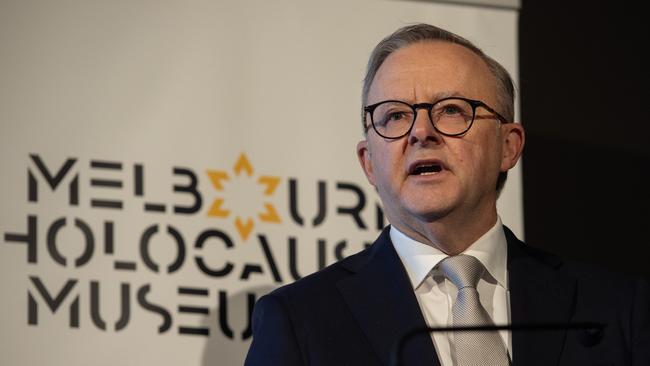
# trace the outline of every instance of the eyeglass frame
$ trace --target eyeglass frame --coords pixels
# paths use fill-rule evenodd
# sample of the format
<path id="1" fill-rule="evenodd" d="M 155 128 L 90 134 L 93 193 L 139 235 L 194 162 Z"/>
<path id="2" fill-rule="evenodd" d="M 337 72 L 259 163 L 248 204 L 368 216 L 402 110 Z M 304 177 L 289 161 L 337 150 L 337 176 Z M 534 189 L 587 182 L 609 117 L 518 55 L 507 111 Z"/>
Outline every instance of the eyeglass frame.
<path id="1" fill-rule="evenodd" d="M 363 107 L 363 120 L 366 134 L 372 124 L 372 126 L 374 131 L 380 136 L 386 139 L 399 139 L 410 134 L 417 118 L 417 113 L 419 109 L 426 109 L 429 120 L 434 129 L 439 133 L 445 136 L 453 137 L 462 135 L 468 132 L 477 117 L 476 112 L 477 107 L 482 107 L 492 114 L 502 123 L 512 123 L 495 110 L 482 101 L 461 97 L 457 97 L 453 96 L 440 99 L 432 103 L 422 103 L 410 104 L 404 101 L 398 100 L 386 100 L 370 105 Z M 397 137 L 389 137 L 385 136 L 379 132 L 374 123 L 373 112 L 379 105 L 390 102 L 397 102 L 410 106 L 414 113 L 412 123 L 405 133 Z M 431 117 L 433 108 L 437 104 L 447 100 L 462 100 L 468 103 L 472 108 L 472 119 L 465 130 L 459 133 L 451 134 L 440 131 L 436 126 Z M 370 114 L 371 125 L 366 123 L 368 114 Z"/>

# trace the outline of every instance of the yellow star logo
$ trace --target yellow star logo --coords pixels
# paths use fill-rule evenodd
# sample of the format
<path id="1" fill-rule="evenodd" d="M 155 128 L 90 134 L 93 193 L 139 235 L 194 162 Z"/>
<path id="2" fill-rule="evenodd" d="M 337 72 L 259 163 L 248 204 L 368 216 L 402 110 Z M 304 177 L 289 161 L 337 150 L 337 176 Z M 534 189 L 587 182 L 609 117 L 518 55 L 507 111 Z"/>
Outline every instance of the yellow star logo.
<path id="1" fill-rule="evenodd" d="M 234 224 L 243 241 L 247 240 L 255 225 L 253 217 L 235 215 Z M 241 153 L 233 168 L 234 175 L 239 177 L 243 174 L 247 177 L 253 179 L 254 169 L 245 154 Z M 257 178 L 257 184 L 262 186 L 263 190 L 263 197 L 271 196 L 275 191 L 280 182 L 280 177 L 264 175 Z M 228 172 L 219 170 L 207 170 L 207 174 L 215 190 L 220 191 L 224 191 L 225 182 L 231 179 Z M 263 212 L 256 214 L 261 222 L 270 223 L 280 223 L 281 219 L 273 205 L 267 202 L 263 202 Z M 213 202 L 207 214 L 208 216 L 220 218 L 227 218 L 231 216 L 231 211 L 225 207 L 225 199 L 221 198 L 216 198 Z"/>

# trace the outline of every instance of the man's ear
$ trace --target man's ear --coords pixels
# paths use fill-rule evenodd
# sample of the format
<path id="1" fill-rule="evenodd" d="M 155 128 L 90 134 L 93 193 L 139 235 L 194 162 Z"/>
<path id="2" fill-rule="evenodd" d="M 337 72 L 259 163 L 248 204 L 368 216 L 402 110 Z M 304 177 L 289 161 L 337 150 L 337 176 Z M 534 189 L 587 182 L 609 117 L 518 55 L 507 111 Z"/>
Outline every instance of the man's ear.
<path id="1" fill-rule="evenodd" d="M 371 185 L 375 186 L 374 172 L 373 170 L 372 163 L 370 157 L 370 152 L 368 148 L 368 144 L 367 140 L 363 140 L 357 143 L 357 156 L 360 164 L 368 180 Z"/>
<path id="2" fill-rule="evenodd" d="M 521 156 L 525 141 L 525 132 L 523 126 L 519 123 L 514 122 L 512 123 L 505 123 L 501 125 L 502 133 L 502 154 L 500 171 L 504 172 L 514 167 Z"/>

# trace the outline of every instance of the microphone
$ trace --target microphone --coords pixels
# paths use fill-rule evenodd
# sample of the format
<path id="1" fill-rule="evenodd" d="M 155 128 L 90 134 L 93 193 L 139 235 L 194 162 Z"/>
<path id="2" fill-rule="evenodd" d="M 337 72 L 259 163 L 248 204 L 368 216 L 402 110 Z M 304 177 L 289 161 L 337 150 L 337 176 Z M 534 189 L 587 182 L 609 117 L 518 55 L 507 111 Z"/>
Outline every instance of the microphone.
<path id="1" fill-rule="evenodd" d="M 424 333 L 441 332 L 480 331 L 498 331 L 502 330 L 515 331 L 541 331 L 564 330 L 584 330 L 580 338 L 581 342 L 584 346 L 591 347 L 599 343 L 603 336 L 604 329 L 607 325 L 593 322 L 577 322 L 575 323 L 557 323 L 521 324 L 499 325 L 472 326 L 450 327 L 426 327 L 416 328 L 403 335 L 397 342 L 391 353 L 391 361 L 390 365 L 397 366 L 402 366 L 402 350 L 406 344 L 413 338 Z"/>

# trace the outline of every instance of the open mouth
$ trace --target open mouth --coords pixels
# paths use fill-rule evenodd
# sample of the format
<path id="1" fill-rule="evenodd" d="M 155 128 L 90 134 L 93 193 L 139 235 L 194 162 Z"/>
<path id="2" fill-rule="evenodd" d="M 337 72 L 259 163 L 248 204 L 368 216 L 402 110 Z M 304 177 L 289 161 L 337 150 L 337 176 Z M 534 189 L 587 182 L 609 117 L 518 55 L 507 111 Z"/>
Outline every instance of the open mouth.
<path id="1" fill-rule="evenodd" d="M 438 163 L 430 162 L 422 163 L 413 165 L 410 170 L 409 175 L 430 175 L 438 173 L 442 171 L 442 165 Z"/>

